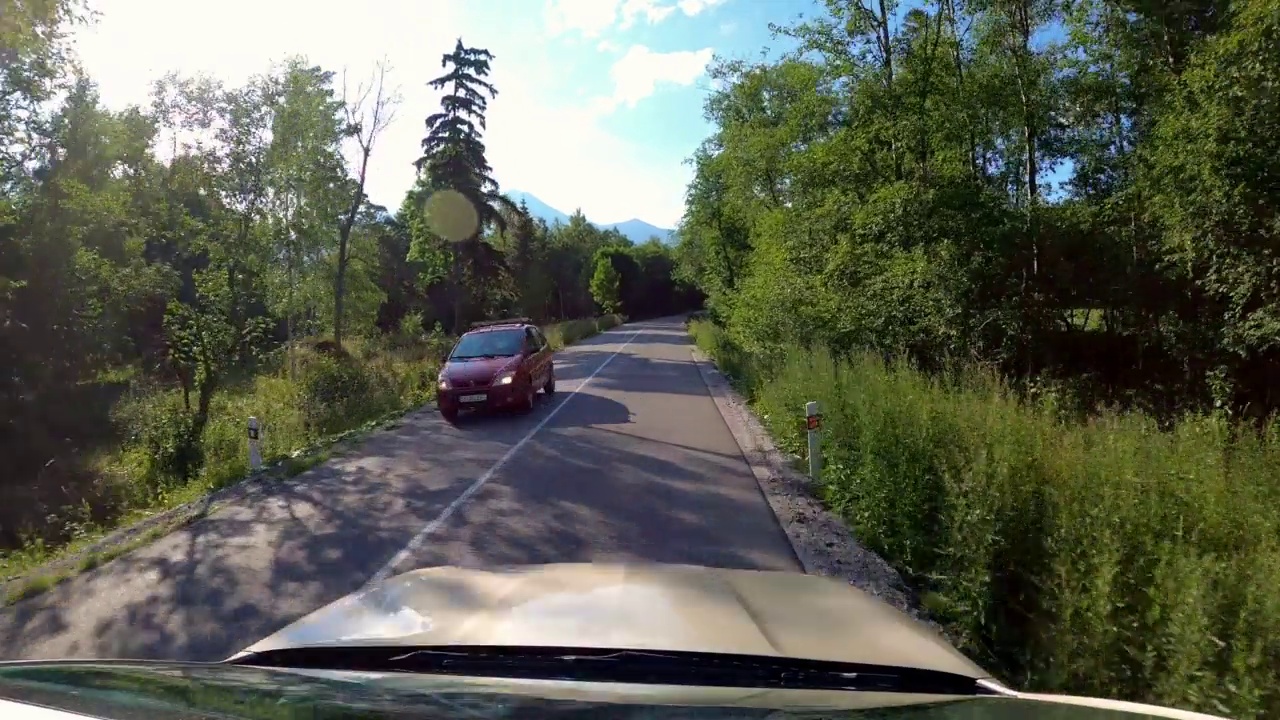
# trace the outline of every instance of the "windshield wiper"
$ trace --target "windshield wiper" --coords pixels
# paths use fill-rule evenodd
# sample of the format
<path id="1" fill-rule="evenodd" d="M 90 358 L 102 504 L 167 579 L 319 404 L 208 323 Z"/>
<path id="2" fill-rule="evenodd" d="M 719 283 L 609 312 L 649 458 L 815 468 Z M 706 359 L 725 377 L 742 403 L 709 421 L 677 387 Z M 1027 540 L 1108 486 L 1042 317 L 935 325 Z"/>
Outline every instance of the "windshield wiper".
<path id="1" fill-rule="evenodd" d="M 472 646 L 313 646 L 271 650 L 245 655 L 229 661 L 233 664 L 285 668 L 365 672 L 418 673 L 579 681 L 775 689 L 812 689 L 969 696 L 999 694 L 972 678 L 948 672 L 893 666 L 733 654 L 553 647 Z"/>

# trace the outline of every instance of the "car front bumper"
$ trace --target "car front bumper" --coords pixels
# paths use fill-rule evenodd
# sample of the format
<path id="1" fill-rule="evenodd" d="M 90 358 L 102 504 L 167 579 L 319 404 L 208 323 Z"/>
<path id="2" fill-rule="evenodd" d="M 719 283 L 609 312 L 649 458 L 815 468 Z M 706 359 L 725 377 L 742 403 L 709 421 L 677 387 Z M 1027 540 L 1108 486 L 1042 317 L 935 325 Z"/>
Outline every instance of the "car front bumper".
<path id="1" fill-rule="evenodd" d="M 492 385 L 476 387 L 441 389 L 437 391 L 437 408 L 443 411 L 454 411 L 472 409 L 496 409 L 520 405 L 528 395 L 529 383 L 517 381 L 507 385 Z"/>

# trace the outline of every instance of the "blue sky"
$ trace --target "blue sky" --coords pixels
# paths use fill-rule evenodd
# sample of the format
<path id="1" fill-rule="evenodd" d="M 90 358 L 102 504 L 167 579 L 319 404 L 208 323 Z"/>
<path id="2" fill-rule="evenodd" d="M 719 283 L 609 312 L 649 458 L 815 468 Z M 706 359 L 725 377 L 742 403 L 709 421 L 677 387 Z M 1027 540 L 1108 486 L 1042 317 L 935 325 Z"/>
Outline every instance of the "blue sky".
<path id="1" fill-rule="evenodd" d="M 486 138 L 489 159 L 503 188 L 524 190 L 567 212 L 579 207 L 593 220 L 613 223 L 634 217 L 672 228 L 681 216 L 690 169 L 682 163 L 711 129 L 702 118 L 702 103 L 709 89 L 704 70 L 712 55 L 751 56 L 772 42 L 767 26 L 817 9 L 807 0 L 372 0 L 364 5 L 316 0 L 91 0 L 100 22 L 77 33 L 77 50 L 90 73 L 101 85 L 104 102 L 113 107 L 146 102 L 151 81 L 168 71 L 211 74 L 238 83 L 290 54 L 300 54 L 329 69 L 350 72 L 353 84 L 385 57 L 392 65 L 391 81 L 402 97 L 395 121 L 379 141 L 372 163 L 369 190 L 374 201 L 395 208 L 411 183 L 425 116 L 434 110 L 439 98 L 425 83 L 440 73 L 440 57 L 461 36 L 467 45 L 486 47 L 496 54 L 492 78 L 500 94 L 491 104 Z"/>

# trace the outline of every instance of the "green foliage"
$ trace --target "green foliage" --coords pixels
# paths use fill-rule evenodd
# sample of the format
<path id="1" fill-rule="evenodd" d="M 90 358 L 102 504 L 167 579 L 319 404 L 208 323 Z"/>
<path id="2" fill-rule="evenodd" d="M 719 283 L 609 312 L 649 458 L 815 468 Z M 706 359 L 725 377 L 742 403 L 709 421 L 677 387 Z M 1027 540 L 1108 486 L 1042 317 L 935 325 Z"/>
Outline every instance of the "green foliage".
<path id="1" fill-rule="evenodd" d="M 327 434 L 346 421 L 348 416 L 357 411 L 366 403 L 373 389 L 373 384 L 364 367 L 348 356 L 318 353 L 305 359 L 299 364 L 298 381 L 300 408 L 309 428 L 320 434 Z"/>
<path id="2" fill-rule="evenodd" d="M 1084 423 L 1063 423 L 1052 406 L 1023 404 L 990 370 L 957 366 L 940 375 L 925 375 L 907 365 L 860 352 L 840 361 L 827 351 L 791 345 L 777 368 L 764 373 L 719 327 L 695 320 L 690 333 L 746 390 L 782 448 L 804 453 L 803 403 L 817 399 L 824 412 L 824 499 L 850 522 L 859 540 L 886 557 L 922 590 L 928 607 L 969 655 L 1004 679 L 1027 689 L 1120 698 L 1238 717 L 1270 717 L 1280 710 L 1280 604 L 1274 591 L 1280 581 L 1280 524 L 1271 509 L 1280 498 L 1280 434 L 1234 433 L 1222 417 L 1189 417 L 1164 434 L 1150 417 L 1132 413 L 1106 414 Z"/>
<path id="3" fill-rule="evenodd" d="M 136 485 L 142 495 L 135 500 L 148 501 L 165 487 L 186 483 L 197 477 L 203 467 L 205 459 L 201 437 L 202 427 L 198 426 L 194 416 L 171 396 L 140 397 L 121 407 L 117 421 L 125 427 L 127 447 L 133 449 L 140 464 Z"/>
<path id="4" fill-rule="evenodd" d="M 1280 355 L 1276 273 L 1263 242 L 1275 220 L 1274 188 L 1267 184 L 1276 157 L 1274 92 L 1276 17 L 1273 2 L 1200 3 L 1172 9 L 1106 0 L 920 5 L 883 15 L 843 3 L 826 3 L 826 14 L 775 30 L 797 42 L 797 50 L 771 62 L 718 61 L 710 70 L 720 84 L 704 106 L 716 130 L 691 158 L 694 171 L 676 253 L 675 276 L 696 284 L 736 341 L 756 354 L 776 356 L 791 343 L 822 342 L 840 353 L 867 349 L 908 358 L 936 369 L 957 355 L 994 363 L 1020 389 L 1047 381 L 1078 389 L 1081 409 L 1117 404 L 1150 409 L 1167 424 L 1186 410 L 1220 409 L 1257 420 L 1280 407 L 1275 388 Z M 1062 188 L 1050 187 L 1047 176 L 1066 160 L 1073 166 Z"/>
<path id="5" fill-rule="evenodd" d="M 620 309 L 620 276 L 614 265 L 611 254 L 599 252 L 595 256 L 594 269 L 590 284 L 591 293 L 597 304 L 603 312 L 611 314 Z"/>
<path id="6" fill-rule="evenodd" d="M 1215 393 L 1219 406 L 1233 409 L 1261 399 L 1270 409 L 1270 397 L 1256 399 L 1250 389 L 1250 376 L 1280 362 L 1280 267 L 1275 258 L 1275 234 L 1280 224 L 1280 188 L 1273 179 L 1280 168 L 1280 98 L 1273 89 L 1280 80 L 1280 16 L 1273 2 L 1256 0 L 1235 4 L 1231 26 L 1207 40 L 1191 58 L 1164 111 L 1156 117 L 1149 169 L 1141 178 L 1151 194 L 1151 206 L 1162 227 L 1171 270 L 1195 286 L 1198 307 L 1184 309 L 1184 319 L 1202 329 L 1195 349 L 1226 383 Z"/>

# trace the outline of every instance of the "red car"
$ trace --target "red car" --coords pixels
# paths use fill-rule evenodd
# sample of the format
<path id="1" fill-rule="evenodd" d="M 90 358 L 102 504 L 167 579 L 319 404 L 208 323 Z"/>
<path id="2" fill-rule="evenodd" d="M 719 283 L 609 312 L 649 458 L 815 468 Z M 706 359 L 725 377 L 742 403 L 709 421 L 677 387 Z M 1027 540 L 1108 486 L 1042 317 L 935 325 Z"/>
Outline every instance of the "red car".
<path id="1" fill-rule="evenodd" d="M 513 407 L 526 411 L 532 410 L 536 393 L 540 389 L 551 395 L 555 390 L 555 378 L 551 347 L 541 331 L 529 318 L 517 318 L 475 324 L 456 342 L 438 376 L 437 406 L 446 421 L 455 422 L 461 410 Z"/>

